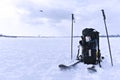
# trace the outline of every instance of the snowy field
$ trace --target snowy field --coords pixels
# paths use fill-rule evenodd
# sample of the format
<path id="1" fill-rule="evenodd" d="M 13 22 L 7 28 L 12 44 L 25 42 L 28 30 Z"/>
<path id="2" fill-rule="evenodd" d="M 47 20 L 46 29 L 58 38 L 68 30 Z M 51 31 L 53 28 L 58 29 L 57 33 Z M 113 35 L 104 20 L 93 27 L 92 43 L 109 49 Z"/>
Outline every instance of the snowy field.
<path id="1" fill-rule="evenodd" d="M 102 68 L 99 68 L 99 66 L 96 66 L 97 72 L 95 73 L 89 73 L 86 68 L 87 68 L 88 65 L 84 65 L 83 63 L 79 63 L 76 67 L 70 70 L 62 71 L 58 68 L 58 65 L 62 63 L 67 64 L 73 63 L 75 61 L 75 57 L 77 53 L 77 48 L 79 39 L 74 39 L 74 57 L 72 61 L 70 58 L 70 39 L 68 38 L 0 38 L 0 80 L 120 80 L 120 46 L 119 44 L 120 38 L 110 38 L 111 45 L 113 58 L 114 65 L 113 67 L 111 66 L 109 54 L 108 49 L 107 42 L 106 38 L 100 38 L 100 45 L 101 53 L 105 58 L 103 62 L 102 63 Z"/>

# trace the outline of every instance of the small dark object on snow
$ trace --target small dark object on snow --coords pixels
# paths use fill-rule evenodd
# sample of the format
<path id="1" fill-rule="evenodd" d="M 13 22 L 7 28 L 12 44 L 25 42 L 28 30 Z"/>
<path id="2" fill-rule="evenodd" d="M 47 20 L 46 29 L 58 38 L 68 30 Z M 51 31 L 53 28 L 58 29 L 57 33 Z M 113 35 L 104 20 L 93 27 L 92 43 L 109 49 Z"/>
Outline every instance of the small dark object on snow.
<path id="1" fill-rule="evenodd" d="M 60 64 L 59 67 L 66 68 L 67 68 L 69 67 L 63 64 Z"/>
<path id="2" fill-rule="evenodd" d="M 89 67 L 87 68 L 90 73 L 97 72 L 97 69 L 96 71 L 95 66 L 91 66 L 93 67 Z"/>
<path id="3" fill-rule="evenodd" d="M 81 62 L 80 60 L 72 64 L 67 66 L 68 65 L 61 64 L 57 66 L 62 70 L 65 69 L 71 69 L 71 68 L 76 66 L 77 64 Z"/>

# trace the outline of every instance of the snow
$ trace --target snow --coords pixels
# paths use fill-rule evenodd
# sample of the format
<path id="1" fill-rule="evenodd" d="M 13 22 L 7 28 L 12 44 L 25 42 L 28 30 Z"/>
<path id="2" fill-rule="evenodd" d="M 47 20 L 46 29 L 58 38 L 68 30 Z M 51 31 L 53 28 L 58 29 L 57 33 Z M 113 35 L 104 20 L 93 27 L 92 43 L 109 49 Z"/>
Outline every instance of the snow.
<path id="1" fill-rule="evenodd" d="M 75 57 L 77 53 L 77 48 L 79 39 L 77 38 L 74 39 L 74 56 L 72 61 L 70 58 L 70 39 L 68 38 L 0 38 L 0 80 L 119 80 L 120 78 L 120 59 L 119 61 L 120 53 L 119 38 L 110 38 L 112 53 L 114 65 L 112 68 L 111 64 L 110 59 L 107 42 L 106 38 L 100 38 L 100 45 L 101 53 L 105 58 L 103 62 L 102 63 L 102 68 L 99 68 L 99 66 L 96 66 L 97 72 L 95 73 L 89 73 L 86 68 L 89 66 L 82 63 L 80 63 L 74 68 L 70 70 L 62 71 L 58 68 L 58 65 L 62 63 L 68 65 L 74 62 L 75 62 Z"/>

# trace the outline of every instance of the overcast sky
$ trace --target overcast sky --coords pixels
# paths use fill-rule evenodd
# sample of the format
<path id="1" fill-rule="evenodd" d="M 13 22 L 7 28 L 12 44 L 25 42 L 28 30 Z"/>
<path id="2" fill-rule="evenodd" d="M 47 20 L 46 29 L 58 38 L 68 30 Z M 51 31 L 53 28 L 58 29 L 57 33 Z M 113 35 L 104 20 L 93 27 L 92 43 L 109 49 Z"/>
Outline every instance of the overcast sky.
<path id="1" fill-rule="evenodd" d="M 0 0 L 0 34 L 11 35 L 46 35 L 66 36 L 70 36 L 71 26 L 71 14 L 74 13 L 75 20 L 74 27 L 74 35 L 81 35 L 82 28 L 83 29 L 87 27 L 91 27 L 94 28 L 102 34 L 105 34 L 105 30 L 103 21 L 103 17 L 101 11 L 101 9 L 104 9 L 105 11 L 106 16 L 107 20 L 106 20 L 109 32 L 109 34 L 120 34 L 120 21 L 120 0 Z"/>

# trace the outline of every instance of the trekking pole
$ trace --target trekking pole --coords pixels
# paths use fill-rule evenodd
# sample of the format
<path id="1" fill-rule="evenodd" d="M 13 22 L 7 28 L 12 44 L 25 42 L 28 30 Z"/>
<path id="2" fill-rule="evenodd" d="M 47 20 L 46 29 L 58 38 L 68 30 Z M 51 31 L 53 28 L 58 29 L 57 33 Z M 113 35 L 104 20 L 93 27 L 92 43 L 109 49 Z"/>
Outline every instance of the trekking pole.
<path id="1" fill-rule="evenodd" d="M 72 14 L 72 19 L 71 32 L 71 61 L 73 57 L 73 24 L 74 18 L 74 14 Z"/>
<path id="2" fill-rule="evenodd" d="M 102 11 L 104 22 L 106 33 L 108 44 L 110 56 L 111 62 L 112 67 L 113 66 L 113 62 L 112 57 L 110 44 L 108 32 L 106 22 L 106 17 L 103 9 L 100 11 Z"/>

